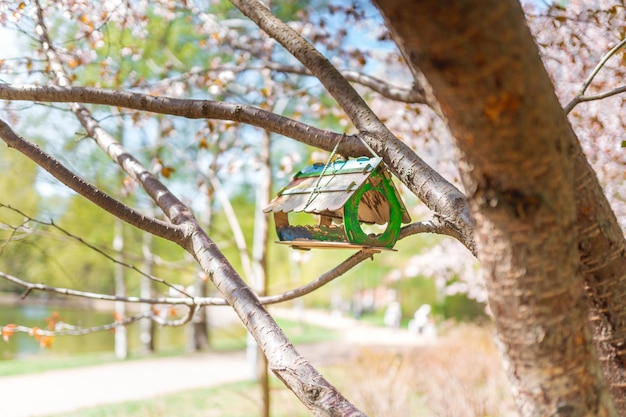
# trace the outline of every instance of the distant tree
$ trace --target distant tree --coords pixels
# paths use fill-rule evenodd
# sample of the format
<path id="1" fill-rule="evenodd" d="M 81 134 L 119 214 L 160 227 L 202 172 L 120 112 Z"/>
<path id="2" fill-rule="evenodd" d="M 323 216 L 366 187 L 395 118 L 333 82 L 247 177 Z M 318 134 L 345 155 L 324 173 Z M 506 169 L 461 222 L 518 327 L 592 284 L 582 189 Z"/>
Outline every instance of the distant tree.
<path id="1" fill-rule="evenodd" d="M 263 350 L 271 370 L 316 415 L 363 415 L 299 355 L 262 304 L 286 300 L 313 290 L 372 256 L 361 250 L 307 286 L 283 294 L 258 297 L 241 278 L 193 214 L 193 202 L 187 204 L 164 184 L 180 169 L 168 141 L 176 142 L 176 130 L 186 128 L 171 116 L 207 120 L 197 126 L 196 151 L 214 143 L 218 149 L 206 159 L 230 173 L 254 174 L 250 149 L 262 149 L 260 128 L 343 156 L 380 155 L 391 172 L 430 210 L 430 217 L 402 228 L 402 239 L 420 233 L 437 233 L 455 238 L 479 259 L 489 304 L 497 329 L 502 356 L 522 415 L 616 415 L 626 411 L 624 361 L 626 255 L 624 235 L 566 115 L 582 124 L 577 132 L 591 140 L 598 129 L 624 125 L 600 110 L 589 119 L 575 106 L 591 98 L 583 87 L 565 104 L 560 103 L 541 56 L 557 81 L 577 59 L 585 60 L 571 82 L 584 87 L 596 61 L 613 72 L 600 86 L 617 95 L 623 63 L 602 62 L 623 39 L 623 5 L 606 2 L 589 9 L 580 3 L 526 10 L 544 55 L 540 54 L 519 4 L 514 1 L 376 1 L 389 31 L 370 5 L 325 5 L 315 2 L 310 8 L 296 2 L 271 7 L 253 0 L 232 0 L 232 4 L 250 20 L 222 1 L 200 6 L 186 2 L 153 1 L 147 12 L 129 3 L 106 2 L 99 8 L 70 0 L 29 6 L 21 3 L 1 9 L 0 21 L 28 33 L 34 44 L 31 55 L 1 62 L 6 73 L 23 74 L 0 86 L 0 98 L 12 101 L 67 103 L 86 133 L 157 205 L 165 217 L 147 216 L 95 188 L 50 155 L 15 133 L 6 121 L 0 122 L 0 137 L 84 197 L 130 225 L 173 242 L 189 252 L 224 298 L 192 297 L 180 289 L 179 296 L 144 299 L 75 293 L 110 300 L 187 306 L 185 317 L 172 320 L 150 313 L 118 320 L 115 327 L 145 316 L 167 325 L 189 322 L 199 306 L 229 303 Z M 142 153 L 142 146 L 125 147 L 108 132 L 105 119 L 120 109 L 133 110 L 133 125 L 153 129 L 158 122 L 162 135 L 148 153 Z M 439 173 L 418 156 L 421 142 L 445 130 L 442 120 L 450 131 L 463 191 L 454 185 L 455 172 L 446 153 Z M 599 48 L 586 34 L 610 25 L 601 38 L 610 40 Z M 33 277 L 16 278 L 4 277 L 34 291 Z M 603 181 L 622 179 L 608 168 Z M 396 74 L 408 87 L 386 82 Z M 4 326 L 4 333 L 28 329 Z M 171 180 L 172 189 L 189 187 Z M 10 105 L 7 116 L 20 116 Z M 52 142 L 61 132 L 48 132 Z M 436 162 L 436 146 L 428 157 Z M 362 96 L 373 97 L 371 108 Z M 379 70 L 380 78 L 365 74 Z M 68 25 L 50 25 L 57 19 Z M 47 291 L 68 292 L 46 286 Z"/>

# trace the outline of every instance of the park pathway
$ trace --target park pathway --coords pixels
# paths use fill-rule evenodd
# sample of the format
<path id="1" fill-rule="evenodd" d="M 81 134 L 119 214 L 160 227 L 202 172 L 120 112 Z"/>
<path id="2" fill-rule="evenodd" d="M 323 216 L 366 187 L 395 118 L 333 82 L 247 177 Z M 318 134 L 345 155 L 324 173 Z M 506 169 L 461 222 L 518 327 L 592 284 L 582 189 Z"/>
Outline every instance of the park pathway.
<path id="1" fill-rule="evenodd" d="M 207 388 L 250 379 L 252 372 L 243 351 L 222 353 L 210 352 L 163 358 L 150 358 L 63 370 L 57 370 L 31 374 L 0 377 L 0 417 L 34 417 L 69 412 L 99 405 L 151 398 L 166 394 L 197 388 Z M 341 330 L 341 340 L 297 346 L 298 350 L 315 366 L 344 361 L 354 354 L 355 347 L 380 345 L 395 346 L 420 345 L 429 342 L 401 330 L 390 330 L 363 325 L 352 319 L 332 316 L 322 312 L 305 312 L 300 320 Z M 273 311 L 275 315 L 293 317 L 293 311 Z"/>
<path id="2" fill-rule="evenodd" d="M 72 411 L 97 405 L 142 399 L 189 389 L 208 387 L 244 380 L 250 375 L 249 368 L 246 363 L 244 351 L 230 353 L 207 353 L 165 358 L 145 359 L 63 370 L 59 370 L 30 374 L 5 377 L 0 377 L 0 417 L 32 417 Z"/>

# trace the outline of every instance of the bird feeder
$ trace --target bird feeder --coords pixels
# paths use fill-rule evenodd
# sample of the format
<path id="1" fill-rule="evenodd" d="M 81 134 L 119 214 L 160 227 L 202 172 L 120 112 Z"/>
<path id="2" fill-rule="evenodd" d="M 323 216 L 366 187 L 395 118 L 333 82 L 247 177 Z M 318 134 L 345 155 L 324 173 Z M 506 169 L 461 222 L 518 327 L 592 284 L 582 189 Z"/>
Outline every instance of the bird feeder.
<path id="1" fill-rule="evenodd" d="M 393 248 L 398 238 L 401 224 L 410 222 L 410 217 L 394 185 L 390 174 L 385 168 L 380 157 L 361 157 L 353 160 L 338 160 L 327 164 L 319 163 L 307 166 L 295 175 L 291 183 L 282 189 L 263 211 L 274 213 L 275 224 L 279 242 L 299 249 L 322 248 L 352 248 L 376 251 Z M 319 217 L 318 223 L 311 225 L 290 225 L 289 213 L 306 213 Z M 367 224 L 387 225 L 381 233 L 369 233 L 362 228 Z"/>

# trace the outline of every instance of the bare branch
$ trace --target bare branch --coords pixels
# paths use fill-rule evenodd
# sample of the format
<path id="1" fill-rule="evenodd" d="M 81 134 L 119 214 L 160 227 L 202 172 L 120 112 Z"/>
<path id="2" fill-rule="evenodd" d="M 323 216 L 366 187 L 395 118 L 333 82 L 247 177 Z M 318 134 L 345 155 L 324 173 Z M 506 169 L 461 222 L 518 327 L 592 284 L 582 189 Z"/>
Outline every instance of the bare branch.
<path id="1" fill-rule="evenodd" d="M 188 307 L 188 311 L 182 318 L 175 320 L 166 320 L 156 315 L 142 316 L 138 318 L 148 317 L 159 324 L 169 326 L 180 326 L 186 324 L 192 319 L 195 312 L 199 306 L 213 304 L 209 303 L 203 304 L 196 302 L 193 298 L 188 296 L 184 298 L 177 297 L 145 298 L 109 295 L 49 286 L 47 285 L 30 283 L 12 275 L 0 271 L 0 277 L 12 283 L 25 289 L 21 297 L 23 299 L 27 298 L 32 291 L 38 291 L 52 293 L 67 296 L 79 297 L 86 299 L 111 301 L 120 302 L 149 304 L 184 305 Z M 224 300 L 220 298 L 215 298 L 216 304 L 225 305 Z"/>
<path id="2" fill-rule="evenodd" d="M 111 295 L 73 290 L 65 288 L 54 287 L 42 284 L 34 284 L 0 271 L 0 277 L 14 284 L 26 289 L 22 297 L 25 298 L 31 291 L 39 291 L 53 293 L 61 295 L 108 301 L 133 303 L 179 305 L 193 306 L 228 305 L 225 299 L 218 297 L 193 297 L 186 295 L 186 297 L 161 297 L 147 298 Z M 374 256 L 370 251 L 359 251 L 335 267 L 309 283 L 291 290 L 275 295 L 259 297 L 259 302 L 264 305 L 275 304 L 295 299 L 308 294 L 318 289 L 344 274 L 363 261 Z M 435 220 L 413 223 L 402 228 L 400 232 L 399 239 L 420 233 L 428 233 L 451 234 L 446 228 L 445 224 L 440 224 Z"/>
<path id="3" fill-rule="evenodd" d="M 54 330 L 46 330 L 36 327 L 30 327 L 18 325 L 10 325 L 0 326 L 3 336 L 7 338 L 11 336 L 15 333 L 26 333 L 38 339 L 42 337 L 73 336 L 81 336 L 98 332 L 114 330 L 118 327 L 126 326 L 146 318 L 150 319 L 163 326 L 174 327 L 178 327 L 184 325 L 192 318 L 193 314 L 186 314 L 183 318 L 174 320 L 167 320 L 151 312 L 149 313 L 141 313 L 128 317 L 121 318 L 111 323 L 98 326 L 86 327 L 76 326 L 60 321 L 55 324 Z M 41 345 L 46 345 L 43 340 Z"/>
<path id="4" fill-rule="evenodd" d="M 68 187 L 110 213 L 134 226 L 169 240 L 174 240 L 182 236 L 182 229 L 171 224 L 146 216 L 127 206 L 82 179 L 36 145 L 17 135 L 5 121 L 0 118 L 0 137 L 8 146 L 17 150 L 32 160 Z"/>
<path id="5" fill-rule="evenodd" d="M 342 71 L 343 76 L 349 81 L 357 83 L 367 87 L 381 95 L 389 99 L 406 103 L 425 104 L 432 107 L 430 102 L 427 99 L 424 90 L 416 84 L 412 88 L 408 89 L 394 86 L 378 78 L 365 74 L 354 71 Z"/>
<path id="6" fill-rule="evenodd" d="M 67 230 L 52 221 L 44 221 L 34 218 L 20 210 L 0 202 L 0 206 L 19 214 L 29 221 L 42 225 L 51 227 L 59 231 L 69 238 L 81 244 L 99 254 L 115 264 L 120 265 L 137 273 L 149 279 L 154 282 L 164 285 L 184 296 L 191 297 L 186 292 L 162 279 L 150 274 L 145 273 L 145 272 L 133 265 L 119 260 L 105 252 L 105 251 L 86 241 L 82 238 L 71 233 Z M 173 227 L 172 225 L 162 222 L 169 227 Z M 133 210 L 132 208 L 128 208 L 129 210 Z"/>
<path id="7" fill-rule="evenodd" d="M 365 86 L 384 97 L 397 101 L 409 103 L 430 105 L 422 88 L 416 84 L 416 85 L 409 89 L 392 85 L 381 79 L 352 70 L 342 70 L 341 73 L 346 80 Z M 264 67 L 275 71 L 301 75 L 312 76 L 311 72 L 305 68 L 300 66 L 269 62 Z"/>
<path id="8" fill-rule="evenodd" d="M 368 259 L 373 259 L 374 254 L 367 251 L 359 251 L 332 269 L 326 272 L 316 279 L 305 285 L 283 293 L 270 296 L 260 297 L 260 301 L 264 304 L 274 304 L 287 301 L 309 294 L 325 285 L 344 274 L 360 263 Z M 398 240 L 420 233 L 431 233 L 446 234 L 455 237 L 445 224 L 437 224 L 437 221 L 427 221 L 423 222 L 416 222 L 401 228 Z"/>
<path id="9" fill-rule="evenodd" d="M 604 99 L 612 96 L 620 94 L 626 92 L 626 86 L 621 86 L 605 92 L 584 96 L 577 96 L 564 107 L 565 114 L 569 114 L 575 106 L 581 103 L 586 102 Z"/>
<path id="10" fill-rule="evenodd" d="M 298 298 L 314 291 L 318 289 L 342 275 L 360 263 L 367 259 L 373 259 L 373 253 L 366 251 L 359 251 L 345 260 L 341 264 L 326 272 L 313 281 L 305 285 L 283 293 L 264 297 L 260 297 L 260 301 L 266 304 L 274 304 Z"/>
<path id="11" fill-rule="evenodd" d="M 36 337 L 75 336 L 80 336 L 103 331 L 113 330 L 118 327 L 125 326 L 144 318 L 150 318 L 150 316 L 142 313 L 136 315 L 103 325 L 86 328 L 71 325 L 64 323 L 59 323 L 58 330 L 45 330 L 37 327 L 17 326 L 5 326 L 1 328 L 5 331 L 5 335 L 9 337 L 14 333 L 26 333 Z"/>
<path id="12" fill-rule="evenodd" d="M 616 45 L 609 51 L 605 54 L 598 64 L 594 68 L 583 84 L 579 94 L 564 107 L 565 114 L 569 114 L 578 103 L 603 99 L 626 91 L 626 86 L 616 88 L 606 92 L 587 96 L 584 95 L 586 91 L 599 71 L 603 68 L 607 61 L 620 49 L 626 45 L 626 39 L 624 39 Z"/>
<path id="13" fill-rule="evenodd" d="M 86 103 L 108 105 L 149 112 L 178 116 L 193 119 L 213 119 L 234 121 L 262 128 L 297 140 L 319 148 L 332 148 L 332 144 L 340 138 L 341 134 L 317 128 L 309 125 L 253 106 L 208 100 L 181 99 L 144 94 L 85 87 L 59 86 L 14 86 L 6 84 L 0 84 L 0 98 L 10 100 L 22 100 L 46 102 Z M 356 137 L 351 137 L 354 142 L 351 146 L 360 146 Z"/>
<path id="14" fill-rule="evenodd" d="M 596 66 L 585 81 L 582 87 L 579 95 L 583 95 L 597 74 L 610 58 L 620 49 L 626 44 L 626 39 L 624 39 L 616 45 L 608 52 L 607 52 Z"/>
<path id="15" fill-rule="evenodd" d="M 145 298 L 130 296 L 120 296 L 74 290 L 66 288 L 55 287 L 42 284 L 37 284 L 29 282 L 9 274 L 0 271 L 0 278 L 1 278 L 25 289 L 21 296 L 22 300 L 29 296 L 31 292 L 38 291 L 67 296 L 95 300 L 132 303 L 149 304 L 160 304 L 194 306 L 219 305 L 227 305 L 226 301 L 220 297 L 194 298 L 190 296 L 180 297 L 161 297 Z"/>

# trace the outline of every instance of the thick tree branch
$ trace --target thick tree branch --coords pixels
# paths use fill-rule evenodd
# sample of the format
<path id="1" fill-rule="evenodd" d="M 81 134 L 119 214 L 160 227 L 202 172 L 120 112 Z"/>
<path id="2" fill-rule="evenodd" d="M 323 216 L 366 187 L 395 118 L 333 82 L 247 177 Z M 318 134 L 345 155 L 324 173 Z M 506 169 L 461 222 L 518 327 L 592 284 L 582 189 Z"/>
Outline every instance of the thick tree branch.
<path id="1" fill-rule="evenodd" d="M 48 102 L 86 103 L 107 105 L 161 114 L 165 114 L 183 117 L 191 119 L 209 119 L 226 120 L 244 123 L 271 131 L 319 148 L 330 150 L 342 135 L 330 131 L 317 128 L 304 123 L 257 108 L 253 106 L 208 100 L 181 99 L 165 97 L 157 97 L 146 94 L 108 90 L 95 88 L 64 86 L 13 86 L 6 84 L 0 84 L 0 98 L 10 100 L 22 100 Z M 348 137 L 346 143 L 350 142 L 350 146 L 363 154 L 368 151 L 355 137 Z"/>
<path id="2" fill-rule="evenodd" d="M 257 0 L 231 0 L 232 3 L 269 35 L 276 40 L 306 67 L 321 82 L 342 108 L 358 130 L 360 138 L 379 154 L 393 173 L 432 210 L 458 230 L 461 242 L 474 252 L 473 230 L 469 207 L 463 194 L 422 160 L 405 144 L 396 138 L 377 117 L 345 78 L 326 58 L 301 36 L 282 21 L 275 17 L 267 7 Z"/>

